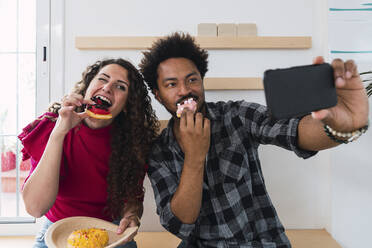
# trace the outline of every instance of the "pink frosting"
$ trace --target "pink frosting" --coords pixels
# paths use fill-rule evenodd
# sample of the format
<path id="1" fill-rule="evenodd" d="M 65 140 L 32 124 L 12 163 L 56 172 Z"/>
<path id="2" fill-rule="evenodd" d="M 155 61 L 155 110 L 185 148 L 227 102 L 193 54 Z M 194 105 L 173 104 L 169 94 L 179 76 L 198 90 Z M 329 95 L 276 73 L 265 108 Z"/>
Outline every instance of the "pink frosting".
<path id="1" fill-rule="evenodd" d="M 196 110 L 197 104 L 192 98 L 188 98 L 190 99 L 184 101 L 184 103 L 180 104 L 178 104 L 178 108 L 176 113 L 178 118 L 180 118 L 182 113 L 185 108 L 187 108 L 193 112 L 197 111 Z"/>

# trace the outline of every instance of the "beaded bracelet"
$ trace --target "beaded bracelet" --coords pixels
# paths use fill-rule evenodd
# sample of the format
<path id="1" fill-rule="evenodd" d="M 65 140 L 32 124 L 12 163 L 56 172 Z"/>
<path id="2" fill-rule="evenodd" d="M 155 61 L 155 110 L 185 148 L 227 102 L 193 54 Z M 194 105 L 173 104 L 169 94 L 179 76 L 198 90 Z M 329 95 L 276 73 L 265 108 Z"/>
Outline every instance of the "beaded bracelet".
<path id="1" fill-rule="evenodd" d="M 333 129 L 329 126 L 328 125 L 324 125 L 324 130 L 329 138 L 330 138 L 334 141 L 341 144 L 347 144 L 354 141 L 360 137 L 361 135 L 367 131 L 369 126 L 369 121 L 364 127 L 360 128 L 359 129 L 352 132 L 349 132 L 345 133 L 339 132 Z M 346 139 L 340 139 L 336 137 L 344 138 L 348 138 Z"/>

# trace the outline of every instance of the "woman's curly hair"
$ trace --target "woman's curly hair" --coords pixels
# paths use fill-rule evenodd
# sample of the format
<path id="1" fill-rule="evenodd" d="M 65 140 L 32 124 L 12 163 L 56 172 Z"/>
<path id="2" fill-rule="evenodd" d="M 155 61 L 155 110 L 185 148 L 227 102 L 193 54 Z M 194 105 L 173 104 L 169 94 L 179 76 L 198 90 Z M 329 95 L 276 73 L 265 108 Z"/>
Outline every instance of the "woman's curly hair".
<path id="1" fill-rule="evenodd" d="M 144 77 L 144 79 L 147 83 L 150 90 L 154 93 L 154 89 L 158 89 L 157 81 L 158 75 L 157 70 L 160 63 L 170 58 L 185 58 L 191 60 L 195 64 L 203 79 L 208 69 L 208 55 L 207 51 L 201 48 L 195 42 L 194 38 L 188 34 L 182 33 L 173 33 L 171 35 L 159 40 L 153 44 L 149 51 L 142 52 L 144 56 L 139 65 L 141 73 Z"/>
<path id="2" fill-rule="evenodd" d="M 107 187 L 108 196 L 107 203 L 109 212 L 114 219 L 120 218 L 123 210 L 124 201 L 132 202 L 137 201 L 143 198 L 144 192 L 142 182 L 145 172 L 146 159 L 149 153 L 153 142 L 159 129 L 159 124 L 156 116 L 153 110 L 146 86 L 141 75 L 135 67 L 129 62 L 120 58 L 99 61 L 88 67 L 84 73 L 81 81 L 77 82 L 72 92 L 80 94 L 84 96 L 89 85 L 92 80 L 103 67 L 112 64 L 120 65 L 128 71 L 128 79 L 130 83 L 127 101 L 126 102 L 126 112 L 122 112 L 114 119 L 111 131 L 111 153 L 109 163 L 109 172 L 107 178 L 108 189 Z M 49 111 L 57 113 L 61 104 L 55 103 L 50 106 Z M 76 111 L 83 111 L 81 108 Z"/>

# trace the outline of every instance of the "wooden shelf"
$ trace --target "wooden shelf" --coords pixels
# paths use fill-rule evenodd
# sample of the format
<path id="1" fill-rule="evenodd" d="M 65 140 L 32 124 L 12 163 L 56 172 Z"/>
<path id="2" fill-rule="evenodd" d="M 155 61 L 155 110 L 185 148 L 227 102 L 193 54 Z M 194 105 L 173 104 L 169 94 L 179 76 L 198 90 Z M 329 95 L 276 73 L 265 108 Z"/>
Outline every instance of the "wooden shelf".
<path id="1" fill-rule="evenodd" d="M 205 90 L 263 90 L 263 83 L 261 78 L 257 78 L 251 77 L 253 78 L 205 78 L 204 80 L 204 84 Z"/>
<path id="2" fill-rule="evenodd" d="M 197 36 L 195 37 L 196 43 L 199 43 L 202 48 L 211 49 L 309 49 L 312 45 L 312 38 L 308 36 L 259 36 L 237 37 L 219 37 Z M 112 49 L 145 49 L 150 48 L 153 42 L 162 37 L 148 36 L 104 36 L 100 37 L 88 36 L 79 36 L 75 38 L 75 47 L 79 49 L 101 50 Z"/>

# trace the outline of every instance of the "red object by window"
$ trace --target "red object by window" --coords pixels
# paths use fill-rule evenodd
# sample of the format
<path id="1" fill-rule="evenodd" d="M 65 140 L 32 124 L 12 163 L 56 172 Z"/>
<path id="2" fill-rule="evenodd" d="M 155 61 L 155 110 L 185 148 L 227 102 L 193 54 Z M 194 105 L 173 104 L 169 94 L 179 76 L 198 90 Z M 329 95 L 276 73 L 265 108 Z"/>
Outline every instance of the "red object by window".
<path id="1" fill-rule="evenodd" d="M 16 168 L 16 155 L 11 151 L 6 151 L 1 154 L 1 171 L 4 172 L 12 170 Z"/>

